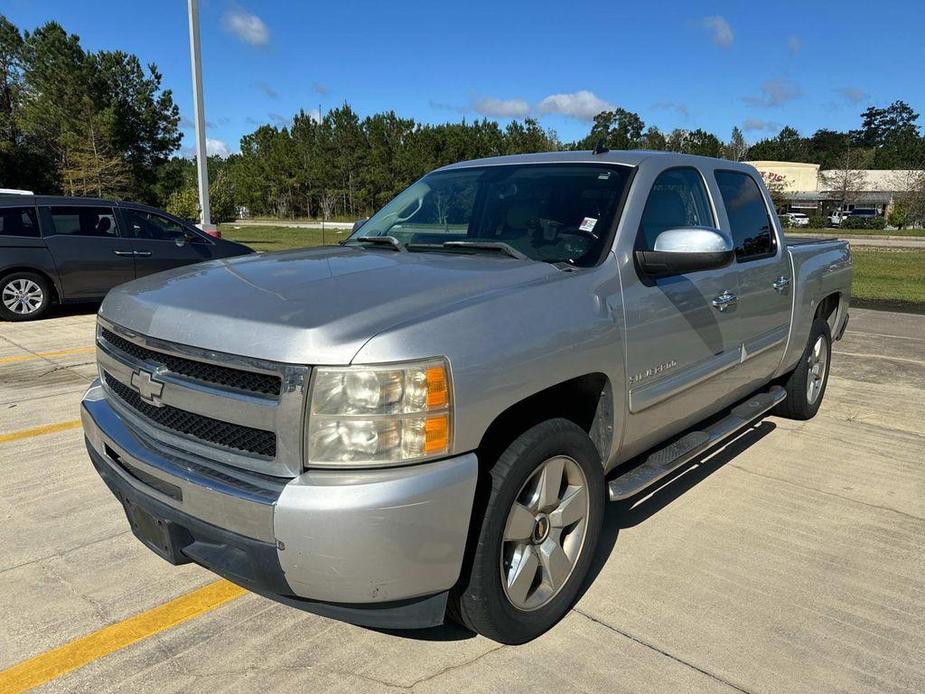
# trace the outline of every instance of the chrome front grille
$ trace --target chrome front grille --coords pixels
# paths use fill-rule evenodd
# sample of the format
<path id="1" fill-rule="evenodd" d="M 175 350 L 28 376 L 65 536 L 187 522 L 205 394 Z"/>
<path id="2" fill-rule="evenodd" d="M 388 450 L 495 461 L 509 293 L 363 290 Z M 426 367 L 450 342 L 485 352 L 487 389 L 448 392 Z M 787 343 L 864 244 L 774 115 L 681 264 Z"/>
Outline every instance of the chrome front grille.
<path id="1" fill-rule="evenodd" d="M 273 432 L 225 422 L 172 407 L 168 405 L 157 406 L 144 402 L 138 392 L 120 382 L 108 372 L 104 370 L 104 380 L 108 387 L 127 405 L 135 411 L 153 422 L 170 430 L 221 446 L 271 458 L 276 457 L 276 437 Z"/>
<path id="2" fill-rule="evenodd" d="M 148 349 L 119 336 L 107 329 L 100 329 L 101 336 L 106 342 L 137 359 L 160 365 L 168 371 L 204 383 L 217 385 L 240 391 L 278 397 L 280 393 L 281 377 L 196 361 Z"/>
<path id="3" fill-rule="evenodd" d="M 302 432 L 309 367 L 271 362 L 221 353 L 163 341 L 131 331 L 100 317 L 97 335 L 97 353 L 100 375 L 109 401 L 129 426 L 138 430 L 148 442 L 173 452 L 185 451 L 198 459 L 204 458 L 270 475 L 292 477 L 302 471 Z"/>

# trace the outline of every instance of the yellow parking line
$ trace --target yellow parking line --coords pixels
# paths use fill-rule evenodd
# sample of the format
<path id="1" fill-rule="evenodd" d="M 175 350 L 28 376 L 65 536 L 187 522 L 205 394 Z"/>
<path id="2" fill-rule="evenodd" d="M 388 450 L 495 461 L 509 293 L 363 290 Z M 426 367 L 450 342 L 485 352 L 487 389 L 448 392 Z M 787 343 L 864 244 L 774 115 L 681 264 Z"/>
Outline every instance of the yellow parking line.
<path id="1" fill-rule="evenodd" d="M 81 427 L 81 420 L 73 420 L 71 421 L 55 423 L 4 434 L 0 434 L 0 443 L 4 443 L 38 436 Z"/>
<path id="2" fill-rule="evenodd" d="M 111 625 L 59 647 L 55 648 L 0 672 L 0 692 L 12 694 L 22 692 L 46 683 L 64 674 L 84 666 L 98 659 L 214 609 L 245 594 L 246 590 L 228 581 L 219 580 L 164 604 L 125 620 Z"/>
<path id="3" fill-rule="evenodd" d="M 4 365 L 33 360 L 62 357 L 90 353 L 96 350 L 94 346 L 89 347 L 75 348 L 63 350 L 43 352 L 23 355 L 17 355 L 4 357 L 0 357 L 0 365 Z"/>

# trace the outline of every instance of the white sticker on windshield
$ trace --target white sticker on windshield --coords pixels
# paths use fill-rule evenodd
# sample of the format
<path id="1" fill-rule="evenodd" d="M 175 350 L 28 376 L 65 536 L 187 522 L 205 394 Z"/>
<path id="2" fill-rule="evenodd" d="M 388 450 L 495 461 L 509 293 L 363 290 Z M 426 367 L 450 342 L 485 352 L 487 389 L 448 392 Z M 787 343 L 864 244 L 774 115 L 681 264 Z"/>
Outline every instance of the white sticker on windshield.
<path id="1" fill-rule="evenodd" d="M 580 231 L 592 232 L 598 220 L 596 218 L 584 217 L 579 227 Z"/>

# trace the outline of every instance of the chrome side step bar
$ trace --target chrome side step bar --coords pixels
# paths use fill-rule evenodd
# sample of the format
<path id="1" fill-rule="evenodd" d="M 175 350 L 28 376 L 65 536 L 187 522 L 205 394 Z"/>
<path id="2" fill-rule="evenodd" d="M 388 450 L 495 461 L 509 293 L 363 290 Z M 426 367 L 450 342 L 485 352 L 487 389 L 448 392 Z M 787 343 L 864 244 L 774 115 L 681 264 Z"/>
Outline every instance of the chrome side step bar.
<path id="1" fill-rule="evenodd" d="M 642 491 L 702 453 L 721 442 L 770 410 L 786 398 L 786 391 L 781 386 L 774 386 L 767 392 L 757 394 L 732 409 L 728 415 L 701 431 L 694 431 L 650 454 L 645 461 L 610 481 L 608 487 L 610 501 L 627 499 Z"/>

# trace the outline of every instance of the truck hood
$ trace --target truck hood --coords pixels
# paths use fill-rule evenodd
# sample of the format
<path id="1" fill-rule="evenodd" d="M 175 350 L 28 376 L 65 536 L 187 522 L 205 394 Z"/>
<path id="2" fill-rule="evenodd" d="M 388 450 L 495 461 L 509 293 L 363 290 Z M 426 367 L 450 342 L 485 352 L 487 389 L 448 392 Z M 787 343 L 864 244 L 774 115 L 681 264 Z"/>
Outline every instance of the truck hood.
<path id="1" fill-rule="evenodd" d="M 163 272 L 122 285 L 109 292 L 99 314 L 117 324 L 149 336 L 214 351 L 290 363 L 339 365 L 348 364 L 368 339 L 389 328 L 428 317 L 499 292 L 549 280 L 562 272 L 545 263 L 513 259 L 501 256 L 406 252 L 352 247 L 329 247 L 216 260 Z"/>

